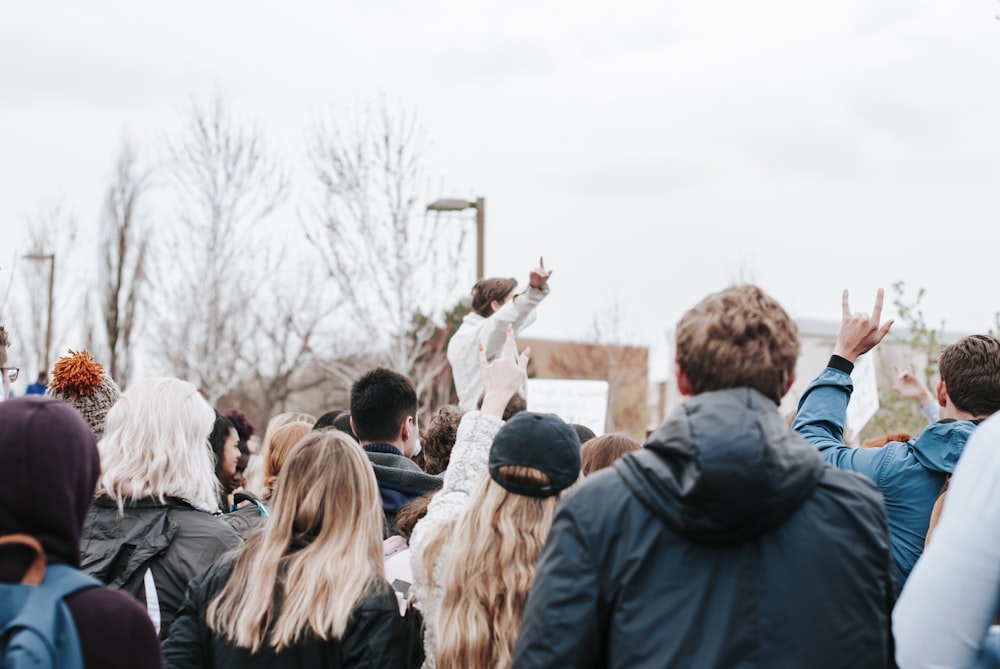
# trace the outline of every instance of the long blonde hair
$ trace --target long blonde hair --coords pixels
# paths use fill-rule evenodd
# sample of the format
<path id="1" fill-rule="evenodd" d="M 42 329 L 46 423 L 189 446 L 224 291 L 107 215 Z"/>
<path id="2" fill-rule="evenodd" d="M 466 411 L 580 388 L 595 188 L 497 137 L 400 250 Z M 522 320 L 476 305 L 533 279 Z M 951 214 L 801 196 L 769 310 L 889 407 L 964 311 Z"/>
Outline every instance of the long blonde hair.
<path id="1" fill-rule="evenodd" d="M 278 476 L 274 492 L 274 512 L 264 529 L 251 536 L 236 558 L 229 580 L 206 609 L 208 628 L 254 654 L 266 645 L 279 652 L 309 635 L 324 640 L 342 637 L 355 605 L 383 575 L 382 538 L 382 513 L 376 480 L 369 461 L 357 443 L 346 434 L 334 431 L 310 432 L 295 445 Z M 281 592 L 282 602 L 275 601 Z"/>
<path id="2" fill-rule="evenodd" d="M 218 508 L 219 484 L 215 474 L 215 463 L 208 441 L 215 419 L 215 412 L 192 383 L 170 378 L 149 378 L 129 387 L 107 414 L 104 436 L 98 444 L 102 469 L 96 492 L 114 499 L 122 513 L 126 502 L 155 497 L 163 504 L 168 496 L 180 498 L 201 509 L 213 512 Z"/>
<path id="3" fill-rule="evenodd" d="M 485 474 L 471 496 L 465 510 L 451 526 L 442 527 L 428 543 L 427 580 L 433 582 L 433 567 L 439 556 L 447 579 L 443 585 L 443 598 L 435 619 L 436 641 L 436 665 L 438 669 L 491 669 L 509 666 L 526 600 L 533 582 L 536 564 L 552 523 L 560 496 L 537 498 L 510 493 Z M 508 466 L 499 470 L 502 477 L 520 484 L 542 486 L 550 484 L 549 477 L 535 468 Z"/>
<path id="4" fill-rule="evenodd" d="M 272 440 L 276 431 L 282 427 L 293 422 L 306 422 L 313 425 L 317 419 L 310 414 L 295 412 L 285 412 L 273 416 L 268 422 L 258 450 L 250 459 L 244 472 L 244 488 L 262 497 L 265 495 L 264 476 L 265 464 L 269 454 Z"/>

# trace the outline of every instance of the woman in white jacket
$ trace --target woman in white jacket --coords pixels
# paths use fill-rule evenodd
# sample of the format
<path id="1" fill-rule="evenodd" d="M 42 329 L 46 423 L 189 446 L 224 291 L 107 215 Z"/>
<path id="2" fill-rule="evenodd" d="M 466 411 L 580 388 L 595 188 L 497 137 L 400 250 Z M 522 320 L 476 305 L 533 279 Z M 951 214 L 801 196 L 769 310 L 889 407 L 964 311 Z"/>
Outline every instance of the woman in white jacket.
<path id="1" fill-rule="evenodd" d="M 492 360 L 501 353 L 508 325 L 512 326 L 515 336 L 532 323 L 536 316 L 533 309 L 547 296 L 549 289 L 547 282 L 551 272 L 545 269 L 543 259 L 540 258 L 539 266 L 530 272 L 528 291 L 515 295 L 517 281 L 512 278 L 492 278 L 479 280 L 472 289 L 471 312 L 464 317 L 461 325 L 449 341 L 447 357 L 452 370 L 460 407 L 464 411 L 474 410 L 483 389 L 477 355 L 478 346 L 482 344 L 487 360 Z"/>
<path id="2" fill-rule="evenodd" d="M 505 424 L 500 420 L 504 407 L 523 382 L 530 349 L 517 356 L 512 326 L 508 326 L 503 355 L 489 364 L 481 346 L 479 355 L 485 393 L 481 411 L 471 411 L 463 417 L 441 491 L 432 500 L 426 516 L 417 524 L 411 541 L 414 593 L 424 616 L 425 667 L 483 669 L 508 666 L 539 554 L 550 529 L 560 495 L 580 477 L 580 442 L 572 428 L 556 416 L 521 412 Z"/>

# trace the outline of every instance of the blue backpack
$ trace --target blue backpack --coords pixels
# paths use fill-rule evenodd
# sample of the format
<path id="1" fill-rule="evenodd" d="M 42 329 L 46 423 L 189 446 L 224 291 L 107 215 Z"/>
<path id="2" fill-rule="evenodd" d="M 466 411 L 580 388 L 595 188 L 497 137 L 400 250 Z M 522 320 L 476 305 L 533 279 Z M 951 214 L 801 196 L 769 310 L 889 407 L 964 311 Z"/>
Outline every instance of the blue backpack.
<path id="1" fill-rule="evenodd" d="M 101 585 L 99 581 L 69 566 L 55 565 L 46 568 L 44 552 L 36 539 L 28 535 L 15 534 L 0 537 L 0 545 L 21 545 L 31 548 L 35 554 L 33 561 L 19 584 L 0 583 L 0 668 L 5 669 L 41 669 L 45 668 L 84 669 L 84 663 L 74 620 L 63 598 L 80 590 Z"/>

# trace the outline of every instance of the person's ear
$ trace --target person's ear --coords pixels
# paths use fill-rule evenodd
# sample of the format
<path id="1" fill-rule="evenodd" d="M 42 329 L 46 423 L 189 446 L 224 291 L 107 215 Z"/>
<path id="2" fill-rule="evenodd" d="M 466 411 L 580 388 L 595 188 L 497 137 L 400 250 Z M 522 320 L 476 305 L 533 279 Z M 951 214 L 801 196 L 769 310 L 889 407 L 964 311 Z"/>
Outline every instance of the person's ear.
<path id="1" fill-rule="evenodd" d="M 407 415 L 401 423 L 399 437 L 404 443 L 409 441 L 410 435 L 413 428 L 411 421 L 412 421 L 414 417 Z"/>
<path id="2" fill-rule="evenodd" d="M 948 402 L 948 397 L 947 390 L 945 382 L 942 380 L 938 382 L 936 391 L 937 399 L 939 406 L 943 408 L 947 406 Z"/>
<path id="3" fill-rule="evenodd" d="M 498 300 L 493 300 L 491 303 L 491 315 L 500 309 L 502 305 Z"/>
<path id="4" fill-rule="evenodd" d="M 679 364 L 680 363 L 675 363 L 675 374 L 679 391 L 682 396 L 689 397 L 693 395 L 693 393 L 690 381 L 686 374 Z"/>
<path id="5" fill-rule="evenodd" d="M 794 370 L 793 370 L 787 382 L 783 392 L 782 397 L 788 393 L 794 384 L 796 379 L 796 375 Z"/>
<path id="6" fill-rule="evenodd" d="M 355 435 L 357 435 L 357 431 L 353 420 L 353 417 L 349 417 L 349 421 L 352 432 Z"/>

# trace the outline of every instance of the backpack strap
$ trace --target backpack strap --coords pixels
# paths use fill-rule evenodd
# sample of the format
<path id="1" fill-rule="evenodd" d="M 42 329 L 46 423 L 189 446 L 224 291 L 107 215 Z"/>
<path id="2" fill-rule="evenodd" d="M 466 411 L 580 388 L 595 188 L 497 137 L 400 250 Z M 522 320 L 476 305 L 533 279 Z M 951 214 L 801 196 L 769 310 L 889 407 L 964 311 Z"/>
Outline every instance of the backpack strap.
<path id="1" fill-rule="evenodd" d="M 28 569 L 23 576 L 20 582 L 23 585 L 40 586 L 46 574 L 46 562 L 44 552 L 42 546 L 35 537 L 24 534 L 11 534 L 9 535 L 0 536 L 0 546 L 7 545 L 20 545 L 31 549 L 34 554 L 32 561 Z"/>
<path id="2" fill-rule="evenodd" d="M 235 511 L 240 503 L 244 501 L 248 501 L 252 503 L 257 507 L 259 516 L 266 517 L 270 516 L 270 511 L 266 504 L 253 493 L 249 491 L 241 491 L 234 494 L 232 508 L 231 506 L 230 512 Z"/>
<path id="3" fill-rule="evenodd" d="M 83 667 L 83 659 L 74 619 L 64 599 L 75 592 L 102 585 L 100 581 L 68 565 L 57 564 L 46 567 L 44 552 L 39 542 L 33 537 L 25 535 L 7 535 L 0 538 L 0 545 L 22 545 L 32 549 L 35 555 L 31 565 L 19 585 L 6 586 L 4 603 L 14 605 L 13 616 L 0 625 L 0 635 L 3 639 L 4 662 L 10 661 L 19 668 L 25 660 L 30 660 L 30 666 L 47 659 L 68 667 Z"/>

